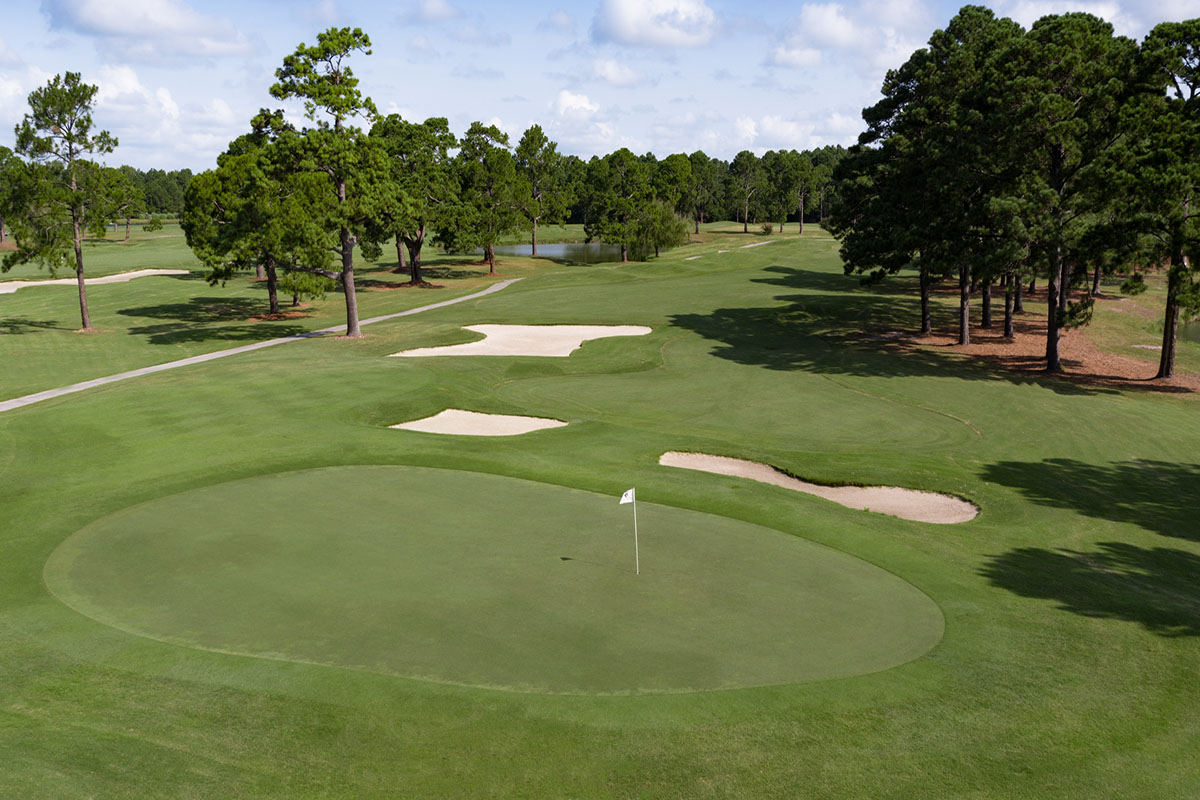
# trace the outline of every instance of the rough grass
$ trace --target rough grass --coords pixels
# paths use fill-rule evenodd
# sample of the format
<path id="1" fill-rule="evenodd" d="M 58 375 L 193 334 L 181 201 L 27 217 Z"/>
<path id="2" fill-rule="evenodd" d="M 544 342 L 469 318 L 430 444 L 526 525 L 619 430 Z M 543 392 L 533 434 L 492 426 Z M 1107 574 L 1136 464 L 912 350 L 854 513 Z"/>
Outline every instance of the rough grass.
<path id="1" fill-rule="evenodd" d="M 531 270 L 528 280 L 483 300 L 377 326 L 360 341 L 309 341 L 109 387 L 0 415 L 0 797 L 217 797 L 571 796 L 576 797 L 1190 797 L 1200 781 L 1200 709 L 1193 686 L 1200 645 L 1200 547 L 1193 514 L 1200 445 L 1195 398 L 1095 388 L 1015 376 L 921 351 L 899 357 L 846 339 L 844 330 L 910 322 L 916 300 L 842 277 L 833 241 L 814 235 L 719 255 L 714 241 L 645 264 Z M 925 592 L 945 614 L 945 637 L 929 654 L 893 669 L 848 679 L 683 695 L 619 697 L 550 696 L 447 686 L 387 675 L 201 651 L 130 635 L 81 615 L 52 598 L 42 568 L 63 540 L 98 518 L 141 503 L 236 479 L 323 466 L 395 464 L 489 473 L 613 495 L 635 484 L 641 500 L 767 526 L 873 563 Z M 808 479 L 907 486 L 962 495 L 983 509 L 975 522 L 932 527 L 858 512 L 753 482 L 661 468 L 655 460 L 669 448 L 764 460 Z M 643 324 L 653 335 L 589 343 L 569 359 L 386 359 L 385 354 L 452 338 L 463 324 L 482 323 Z M 534 436 L 478 441 L 394 431 L 385 426 L 450 407 L 570 419 L 571 427 Z M 5 378 L 43 387 L 72 381 L 79 364 L 53 358 L 83 346 L 63 337 L 36 359 L 2 359 Z M 126 334 L 101 339 L 126 360 L 161 359 L 154 344 Z M 113 311 L 145 304 L 134 284 L 114 286 Z M 483 485 L 460 493 L 464 506 L 493 502 Z M 60 333 L 35 328 L 15 338 L 48 339 Z M 339 485 L 331 481 L 325 501 L 338 509 Z"/>

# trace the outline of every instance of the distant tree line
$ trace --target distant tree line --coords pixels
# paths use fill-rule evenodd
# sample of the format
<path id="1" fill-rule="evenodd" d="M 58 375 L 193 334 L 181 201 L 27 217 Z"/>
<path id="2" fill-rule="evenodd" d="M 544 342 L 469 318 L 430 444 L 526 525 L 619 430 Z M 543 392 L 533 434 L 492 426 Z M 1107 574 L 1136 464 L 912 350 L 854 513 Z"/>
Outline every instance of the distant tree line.
<path id="1" fill-rule="evenodd" d="M 348 336 L 359 335 L 354 279 L 354 250 L 373 260 L 394 246 L 398 271 L 410 275 L 409 285 L 423 286 L 422 249 L 430 241 L 452 252 L 479 252 L 494 273 L 496 244 L 506 237 L 527 231 L 536 256 L 539 229 L 549 224 L 582 223 L 586 238 L 620 246 L 622 260 L 644 259 L 683 243 L 707 219 L 737 217 L 745 230 L 753 223 L 821 220 L 833 196 L 832 175 L 843 149 L 826 148 L 808 153 L 777 151 L 761 157 L 744 150 L 730 164 L 702 153 L 637 156 L 626 148 L 588 161 L 562 154 L 539 125 L 531 125 L 515 144 L 496 126 L 475 122 L 459 137 L 442 116 L 419 122 L 379 114 L 347 64 L 353 54 L 370 54 L 370 39 L 359 29 L 331 28 L 286 57 L 270 93 L 279 100 L 301 99 L 309 122 L 303 128 L 287 123 L 282 112 L 264 109 L 218 159 L 218 167 L 195 176 L 186 188 L 181 222 L 190 245 L 219 281 L 239 270 L 254 269 L 267 281 L 271 313 L 279 311 L 279 289 L 291 290 L 294 299 L 340 286 L 345 297 Z"/>
<path id="2" fill-rule="evenodd" d="M 184 192 L 193 175 L 190 169 L 169 170 L 153 169 L 145 171 L 126 165 L 118 167 L 144 199 L 143 208 L 145 215 L 153 215 L 177 217 L 183 210 Z"/>
<path id="3" fill-rule="evenodd" d="M 345 297 L 348 336 L 359 335 L 354 276 L 355 251 L 373 261 L 394 246 L 399 271 L 410 275 L 410 285 L 423 286 L 422 251 L 428 241 L 454 252 L 480 252 L 494 273 L 496 244 L 503 238 L 527 231 L 536 256 L 539 227 L 567 222 L 582 223 L 585 238 L 619 246 L 622 260 L 643 260 L 683 243 L 708 220 L 735 218 L 749 231 L 751 223 L 771 227 L 822 221 L 834 198 L 833 172 L 846 153 L 841 147 L 767 152 L 761 157 L 746 149 L 728 163 L 702 153 L 639 156 L 624 148 L 586 161 L 560 152 L 538 124 L 530 126 L 515 144 L 497 127 L 475 122 L 459 137 L 442 117 L 417 122 L 379 113 L 347 65 L 354 54 L 370 54 L 370 39 L 359 29 L 331 28 L 286 57 L 270 90 L 273 98 L 303 102 L 308 124 L 297 128 L 278 110 L 262 110 L 217 159 L 217 168 L 200 173 L 105 167 L 96 161 L 118 145 L 108 131 L 92 132 L 91 110 L 96 90 L 74 73 L 58 76 L 29 96 L 30 112 L 17 130 L 16 152 L 0 147 L 0 223 L 9 222 L 18 248 L 4 257 L 4 267 L 35 260 L 53 270 L 73 264 L 78 280 L 83 328 L 88 326 L 82 243 L 85 234 L 102 235 L 106 224 L 123 221 L 127 240 L 132 218 L 178 214 L 188 242 L 217 283 L 242 270 L 253 270 L 267 283 L 270 312 L 278 313 L 280 292 L 290 292 L 293 302 L 340 287 Z"/>
<path id="4" fill-rule="evenodd" d="M 829 226 L 839 238 L 846 270 L 876 281 L 905 268 L 919 274 L 922 333 L 931 331 L 930 291 L 940 280 L 956 280 L 959 292 L 958 341 L 970 342 L 970 299 L 981 294 L 983 327 L 990 327 L 993 286 L 1004 291 L 1004 334 L 1013 337 L 1013 313 L 1022 310 L 1023 285 L 1045 281 L 1047 292 L 1046 371 L 1060 372 L 1059 340 L 1063 329 L 1088 324 L 1102 275 L 1120 271 L 1132 273 L 1123 288 L 1129 292 L 1144 288 L 1143 269 L 1165 267 L 1168 276 L 1159 378 L 1172 376 L 1179 317 L 1200 310 L 1196 265 L 1200 243 L 1200 20 L 1158 24 L 1140 44 L 1114 34 L 1111 24 L 1084 12 L 1045 16 L 1027 30 L 981 6 L 966 6 L 899 69 L 889 72 L 882 87 L 883 99 L 863 112 L 868 128 L 835 170 L 838 200 Z"/>

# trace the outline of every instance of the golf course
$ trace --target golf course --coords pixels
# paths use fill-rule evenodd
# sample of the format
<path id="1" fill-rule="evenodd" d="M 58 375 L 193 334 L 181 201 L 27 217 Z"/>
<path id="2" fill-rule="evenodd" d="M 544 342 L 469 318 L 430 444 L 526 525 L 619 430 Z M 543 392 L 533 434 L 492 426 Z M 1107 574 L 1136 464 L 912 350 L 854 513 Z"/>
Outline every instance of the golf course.
<path id="1" fill-rule="evenodd" d="M 647 262 L 585 265 L 502 255 L 493 276 L 477 257 L 427 254 L 423 272 L 436 289 L 406 288 L 386 257 L 357 271 L 363 338 L 322 334 L 99 386 L 0 412 L 0 797 L 875 797 L 1190 798 L 1199 782 L 1200 541 L 1192 507 L 1200 481 L 1197 396 L 1183 385 L 1149 382 L 1136 388 L 1009 369 L 941 344 L 896 348 L 883 334 L 916 325 L 915 272 L 868 287 L 844 273 L 835 241 L 819 227 L 766 236 L 727 222 L 705 224 L 693 242 Z M 340 291 L 267 317 L 264 285 L 245 273 L 210 287 L 176 228 L 88 245 L 89 276 L 156 268 L 189 270 L 88 287 L 94 332 L 79 333 L 74 286 L 30 286 L 0 296 L 0 402 L 133 370 L 335 326 L 344 319 Z M 761 480 L 659 464 L 666 452 L 740 459 L 819 486 L 899 487 L 966 501 L 979 512 L 944 525 L 873 513 Z M 1161 287 L 1153 275 L 1148 293 L 1121 301 L 1112 281 L 1090 327 L 1065 335 L 1154 370 L 1156 355 L 1131 346 L 1152 339 Z M 453 351 L 505 326 L 638 326 L 649 333 L 589 337 L 558 357 Z M 393 427 L 454 409 L 567 423 L 514 436 L 437 433 Z M 935 294 L 934 327 L 952 328 L 957 296 Z M 1179 341 L 1179 372 L 1198 371 L 1200 345 Z M 463 301 L 376 322 L 370 320 L 459 298 Z M 1046 305 L 1029 298 L 1024 318 L 1034 321 Z M 617 500 L 636 486 L 636 507 Z"/>

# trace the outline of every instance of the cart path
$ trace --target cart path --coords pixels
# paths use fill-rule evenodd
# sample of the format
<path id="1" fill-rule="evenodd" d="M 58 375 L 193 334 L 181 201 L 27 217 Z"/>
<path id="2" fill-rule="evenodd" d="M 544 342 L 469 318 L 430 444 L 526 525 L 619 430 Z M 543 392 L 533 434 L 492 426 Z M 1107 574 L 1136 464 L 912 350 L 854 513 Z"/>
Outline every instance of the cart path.
<path id="1" fill-rule="evenodd" d="M 51 399 L 105 385 L 169 370 L 198 364 L 294 341 L 319 337 L 327 334 L 344 332 L 347 328 L 344 324 L 308 332 L 277 338 L 132 370 L 19 397 L 8 400 L 0 401 L 0 413 L 20 408 Z M 359 325 L 366 325 L 424 312 L 479 298 L 499 291 L 522 279 L 515 278 L 505 280 L 474 293 L 408 310 L 361 320 Z"/>

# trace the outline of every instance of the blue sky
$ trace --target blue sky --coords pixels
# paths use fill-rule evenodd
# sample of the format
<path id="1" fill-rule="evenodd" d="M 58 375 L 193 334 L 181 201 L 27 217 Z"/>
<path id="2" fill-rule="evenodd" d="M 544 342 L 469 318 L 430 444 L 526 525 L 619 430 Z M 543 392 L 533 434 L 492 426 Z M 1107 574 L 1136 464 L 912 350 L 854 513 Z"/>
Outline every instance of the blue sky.
<path id="1" fill-rule="evenodd" d="M 586 157 L 624 147 L 660 155 L 699 149 L 727 159 L 742 149 L 804 148 L 856 140 L 862 108 L 874 102 L 886 69 L 899 65 L 952 17 L 962 3 L 936 0 L 841 0 L 837 2 L 776 2 L 708 0 L 626 0 L 482 2 L 478 0 L 405 0 L 389 4 L 344 0 L 8 0 L 0 29 L 0 144 L 12 145 L 12 129 L 26 110 L 26 94 L 56 73 L 74 69 L 99 88 L 95 120 L 122 142 L 107 163 L 166 168 L 206 169 L 260 107 L 279 107 L 268 94 L 275 68 L 299 44 L 331 25 L 362 27 L 372 39 L 374 53 L 351 60 L 362 88 L 382 110 L 416 120 L 445 115 L 459 134 L 475 119 L 496 123 L 516 140 L 529 124 L 539 123 L 564 151 Z M 1140 39 L 1158 20 L 1200 17 L 1200 0 L 995 0 L 990 7 L 1027 25 L 1044 14 L 1083 9 L 1112 21 L 1118 32 Z"/>

